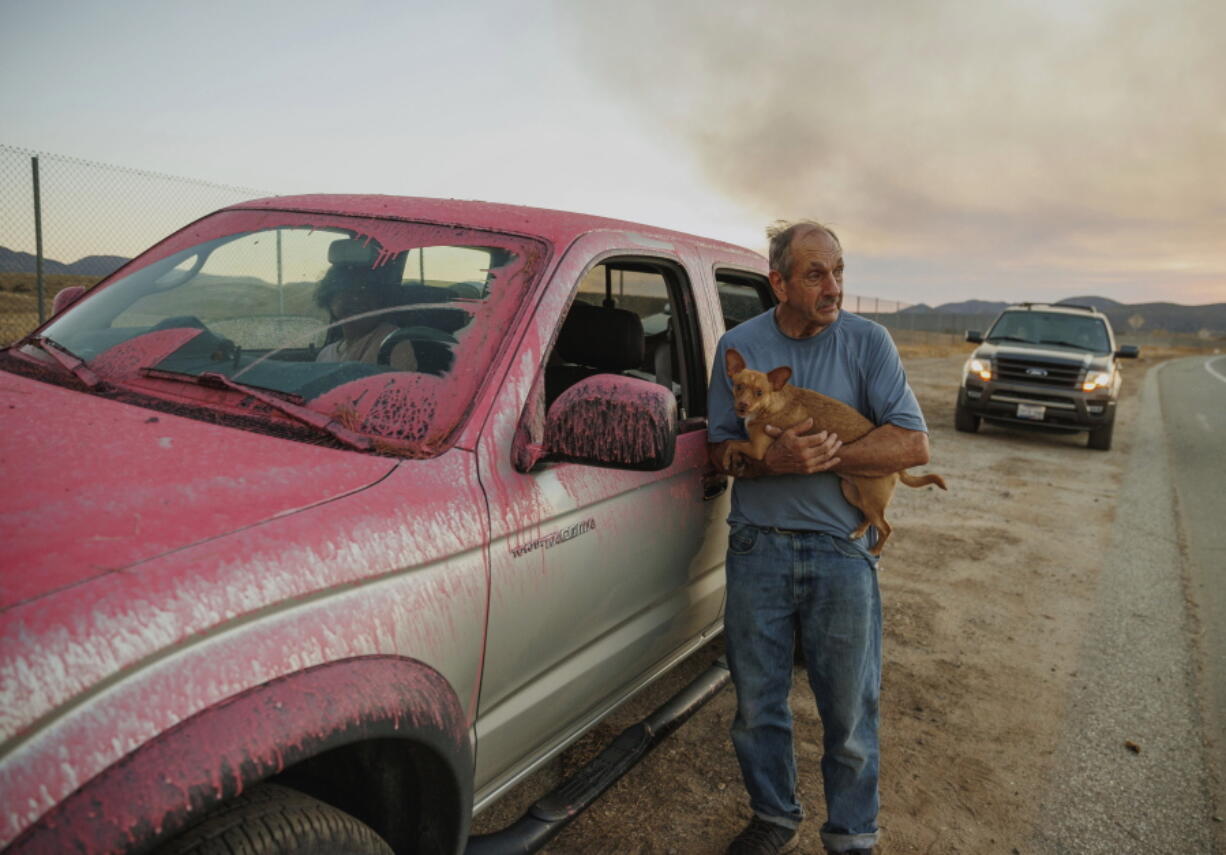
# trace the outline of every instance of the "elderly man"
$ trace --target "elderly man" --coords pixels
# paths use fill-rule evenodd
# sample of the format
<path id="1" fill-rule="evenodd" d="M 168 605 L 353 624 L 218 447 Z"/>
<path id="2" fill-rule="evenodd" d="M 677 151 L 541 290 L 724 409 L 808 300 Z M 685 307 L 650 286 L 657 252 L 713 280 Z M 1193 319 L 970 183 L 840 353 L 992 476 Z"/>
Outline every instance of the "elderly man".
<path id="1" fill-rule="evenodd" d="M 877 841 L 878 781 L 878 705 L 881 669 L 881 609 L 874 557 L 867 552 L 877 536 L 872 529 L 859 542 L 848 539 L 862 518 L 842 497 L 838 474 L 882 475 L 928 462 L 927 427 L 889 334 L 880 325 L 842 310 L 844 260 L 840 243 L 831 229 L 809 220 L 770 229 L 770 282 L 779 305 L 724 334 L 715 357 L 709 397 L 709 446 L 711 461 L 721 467 L 725 442 L 747 436 L 734 411 L 724 353 L 736 347 L 750 367 L 764 372 L 784 364 L 792 368 L 791 382 L 844 401 L 878 426 L 853 444 L 825 432 L 808 433 L 812 421 L 767 429 L 777 438 L 761 462 L 741 459 L 735 469 L 727 562 L 726 646 L 739 706 L 731 734 L 755 816 L 727 850 L 732 855 L 785 852 L 796 847 L 803 810 L 797 798 L 789 695 L 795 638 L 799 637 L 824 731 L 823 778 L 828 815 L 820 834 L 827 852 L 871 853 Z"/>

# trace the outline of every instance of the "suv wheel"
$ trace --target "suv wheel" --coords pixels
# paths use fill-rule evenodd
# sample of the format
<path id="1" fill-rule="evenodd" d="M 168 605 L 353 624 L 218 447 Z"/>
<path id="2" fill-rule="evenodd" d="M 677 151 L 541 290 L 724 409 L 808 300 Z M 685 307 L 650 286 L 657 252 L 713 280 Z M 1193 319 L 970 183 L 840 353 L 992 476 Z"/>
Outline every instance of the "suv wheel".
<path id="1" fill-rule="evenodd" d="M 955 409 L 955 428 L 959 431 L 975 433 L 980 425 L 980 417 L 972 413 L 966 408 L 959 404 Z"/>
<path id="2" fill-rule="evenodd" d="M 241 795 L 219 807 L 166 846 L 158 850 L 157 855 L 393 855 L 391 847 L 368 826 L 354 817 L 298 791 L 278 785 L 265 783 L 253 787 Z"/>
<path id="3" fill-rule="evenodd" d="M 1107 450 L 1111 449 L 1114 422 L 1113 418 L 1100 428 L 1089 431 L 1087 444 L 1088 448 L 1098 450 Z"/>

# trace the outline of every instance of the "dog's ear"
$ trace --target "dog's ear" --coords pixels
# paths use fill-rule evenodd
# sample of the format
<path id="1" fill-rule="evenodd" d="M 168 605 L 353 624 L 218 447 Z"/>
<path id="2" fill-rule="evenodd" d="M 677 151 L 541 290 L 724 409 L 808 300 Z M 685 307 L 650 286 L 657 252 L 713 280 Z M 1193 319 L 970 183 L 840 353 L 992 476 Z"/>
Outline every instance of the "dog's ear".
<path id="1" fill-rule="evenodd" d="M 731 348 L 726 351 L 725 360 L 727 373 L 731 376 L 736 374 L 745 369 L 746 365 L 745 361 L 737 350 Z"/>
<path id="2" fill-rule="evenodd" d="M 793 372 L 789 366 L 779 366 L 766 374 L 771 383 L 772 387 L 775 391 L 779 391 L 787 382 Z"/>

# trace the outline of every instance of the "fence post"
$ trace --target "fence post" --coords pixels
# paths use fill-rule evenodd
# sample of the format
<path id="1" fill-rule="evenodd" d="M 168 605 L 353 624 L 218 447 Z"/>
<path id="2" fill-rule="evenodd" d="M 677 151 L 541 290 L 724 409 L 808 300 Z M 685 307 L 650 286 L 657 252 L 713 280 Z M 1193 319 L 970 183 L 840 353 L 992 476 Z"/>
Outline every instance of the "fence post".
<path id="1" fill-rule="evenodd" d="M 38 308 L 38 318 L 40 327 L 45 320 L 44 299 L 44 261 L 42 237 L 42 228 L 39 162 L 37 156 L 33 156 L 31 160 L 36 244 L 36 296 Z"/>
<path id="2" fill-rule="evenodd" d="M 282 238 L 282 229 L 277 227 L 276 234 L 276 260 L 277 274 L 278 296 L 278 310 L 282 316 L 284 312 L 283 253 Z"/>

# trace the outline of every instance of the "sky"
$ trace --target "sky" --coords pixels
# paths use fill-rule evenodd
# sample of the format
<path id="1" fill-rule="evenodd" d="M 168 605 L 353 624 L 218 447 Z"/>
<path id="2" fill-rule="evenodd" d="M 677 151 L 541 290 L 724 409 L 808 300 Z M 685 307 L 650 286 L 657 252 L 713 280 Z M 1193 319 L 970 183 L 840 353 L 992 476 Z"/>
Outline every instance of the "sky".
<path id="1" fill-rule="evenodd" d="M 0 0 L 0 144 L 273 193 L 360 192 L 481 199 L 599 214 L 696 233 L 763 250 L 765 226 L 777 219 L 814 218 L 834 227 L 845 247 L 848 292 L 932 305 L 961 300 L 1051 300 L 1092 294 L 1130 303 L 1164 300 L 1194 305 L 1226 301 L 1226 4 L 1217 0 L 978 0 L 671 0 L 520 0 L 434 3 L 385 0 L 218 0 L 208 4 L 178 0 Z"/>

